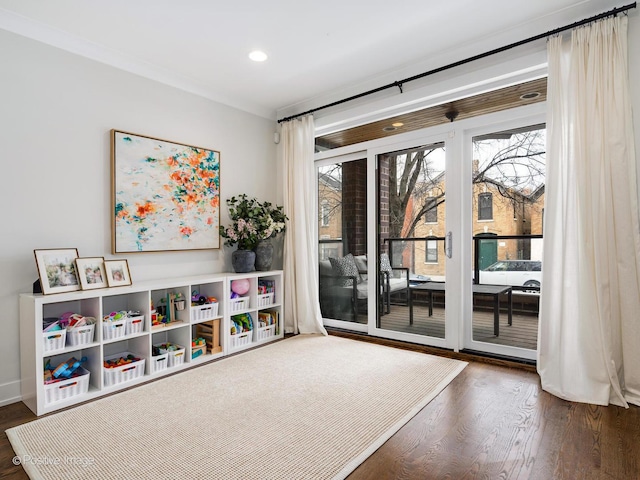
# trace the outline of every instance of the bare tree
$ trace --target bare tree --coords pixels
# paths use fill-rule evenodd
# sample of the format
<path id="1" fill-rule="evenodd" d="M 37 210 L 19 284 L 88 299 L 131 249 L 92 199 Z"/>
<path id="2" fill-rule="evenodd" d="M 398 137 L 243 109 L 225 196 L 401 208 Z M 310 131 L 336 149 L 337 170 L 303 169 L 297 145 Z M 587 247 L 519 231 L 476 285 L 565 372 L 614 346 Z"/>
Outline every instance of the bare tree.
<path id="1" fill-rule="evenodd" d="M 545 169 L 545 129 L 537 127 L 533 130 L 500 134 L 478 138 L 474 140 L 474 158 L 477 158 L 477 168 L 474 168 L 472 180 L 473 184 L 488 183 L 495 185 L 500 195 L 513 201 L 514 206 L 534 190 L 544 183 Z M 444 148 L 442 144 L 437 144 L 410 151 L 396 152 L 388 155 L 389 165 L 389 234 L 391 238 L 413 237 L 416 226 L 427 213 L 445 202 L 445 194 L 443 168 L 433 165 L 430 156 L 433 152 Z M 410 201 L 414 202 L 412 217 L 407 219 L 408 210 L 407 206 Z"/>
<path id="2" fill-rule="evenodd" d="M 342 203 L 342 164 L 333 164 L 321 168 L 318 172 L 319 189 L 318 220 L 321 225 L 324 217 L 328 224 L 334 216 L 341 211 Z"/>

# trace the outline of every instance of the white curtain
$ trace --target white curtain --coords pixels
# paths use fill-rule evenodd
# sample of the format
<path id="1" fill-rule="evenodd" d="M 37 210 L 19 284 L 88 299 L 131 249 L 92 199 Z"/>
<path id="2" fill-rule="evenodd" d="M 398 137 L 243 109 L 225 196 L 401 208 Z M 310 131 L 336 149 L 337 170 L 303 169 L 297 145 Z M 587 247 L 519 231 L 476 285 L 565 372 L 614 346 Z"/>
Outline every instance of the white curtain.
<path id="1" fill-rule="evenodd" d="M 289 219 L 285 240 L 284 256 L 285 310 L 285 333 L 327 333 L 323 326 L 319 303 L 318 288 L 317 245 L 315 241 L 314 224 L 318 219 L 315 211 L 314 150 L 314 121 L 312 116 L 302 117 L 282 124 L 281 139 L 279 152 L 284 175 L 284 209 Z"/>
<path id="2" fill-rule="evenodd" d="M 543 274 L 538 345 L 538 371 L 545 390 L 564 399 L 602 405 L 613 404 L 625 406 L 629 403 L 640 404 L 640 241 L 637 196 L 636 169 L 628 78 L 627 41 L 627 16 L 608 19 L 574 30 L 569 38 L 557 37 L 549 39 L 547 174 L 544 231 Z"/>

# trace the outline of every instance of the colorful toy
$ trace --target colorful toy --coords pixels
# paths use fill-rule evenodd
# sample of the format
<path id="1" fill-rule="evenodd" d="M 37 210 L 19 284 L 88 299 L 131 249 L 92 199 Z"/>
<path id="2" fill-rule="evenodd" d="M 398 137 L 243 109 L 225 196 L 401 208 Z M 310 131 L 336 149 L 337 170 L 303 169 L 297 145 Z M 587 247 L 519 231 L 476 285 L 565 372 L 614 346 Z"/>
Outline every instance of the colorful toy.
<path id="1" fill-rule="evenodd" d="M 67 361 L 60 364 L 51 372 L 54 378 L 70 378 L 75 371 L 79 368 L 81 364 L 87 361 L 87 357 L 82 357 L 79 361 L 74 357 L 70 357 Z"/>
<path id="2" fill-rule="evenodd" d="M 140 361 L 141 359 L 131 354 L 126 357 L 120 357 L 116 359 L 105 360 L 103 364 L 106 369 L 115 368 L 124 365 L 129 364 Z"/>
<path id="3" fill-rule="evenodd" d="M 231 291 L 239 295 L 245 295 L 249 292 L 250 288 L 250 281 L 247 279 L 240 279 L 231 281 Z"/>
<path id="4" fill-rule="evenodd" d="M 253 330 L 253 323 L 251 315 L 248 313 L 244 313 L 242 314 L 235 315 L 231 317 L 231 319 L 233 324 L 231 330 L 231 334 L 235 334 Z M 234 325 L 236 328 L 236 333 L 233 333 Z"/>

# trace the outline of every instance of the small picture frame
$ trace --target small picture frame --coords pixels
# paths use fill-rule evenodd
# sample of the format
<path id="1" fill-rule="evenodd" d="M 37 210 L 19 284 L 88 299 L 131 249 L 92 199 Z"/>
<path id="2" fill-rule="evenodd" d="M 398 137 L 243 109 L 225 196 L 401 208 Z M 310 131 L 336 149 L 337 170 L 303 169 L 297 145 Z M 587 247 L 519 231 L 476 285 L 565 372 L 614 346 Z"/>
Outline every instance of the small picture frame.
<path id="1" fill-rule="evenodd" d="M 78 252 L 77 248 L 69 248 L 65 249 L 35 249 L 34 253 L 42 291 L 44 295 L 80 290 L 80 285 L 77 273 L 75 261 L 78 257 Z"/>
<path id="2" fill-rule="evenodd" d="M 104 266 L 106 273 L 107 282 L 109 287 L 132 285 L 127 259 L 122 260 L 108 260 L 104 261 Z"/>
<path id="3" fill-rule="evenodd" d="M 104 288 L 108 286 L 103 257 L 89 257 L 87 258 L 78 258 L 74 261 L 76 262 L 76 267 L 82 290 L 87 290 L 100 288 Z"/>

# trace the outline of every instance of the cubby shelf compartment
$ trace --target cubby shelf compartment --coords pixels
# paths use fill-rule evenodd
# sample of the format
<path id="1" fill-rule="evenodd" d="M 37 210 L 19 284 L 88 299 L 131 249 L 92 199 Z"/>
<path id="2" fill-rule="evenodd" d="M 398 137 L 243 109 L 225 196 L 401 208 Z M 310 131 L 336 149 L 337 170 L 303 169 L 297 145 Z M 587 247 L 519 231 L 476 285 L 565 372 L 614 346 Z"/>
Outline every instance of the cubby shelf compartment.
<path id="1" fill-rule="evenodd" d="M 54 295 L 20 294 L 20 352 L 22 401 L 37 415 L 45 414 L 143 383 L 149 380 L 218 358 L 256 345 L 283 337 L 282 328 L 258 330 L 257 324 L 259 312 L 268 309 L 277 312 L 281 320 L 281 306 L 283 292 L 282 271 L 241 273 L 227 273 L 158 280 L 121 287 L 63 293 Z M 52 350 L 45 351 L 44 319 L 58 318 L 67 311 L 98 319 L 92 331 L 78 331 L 70 346 L 68 331 L 63 344 L 61 337 L 51 338 Z M 53 366 L 65 361 L 71 357 L 88 359 L 81 365 L 86 374 L 56 387 L 44 384 L 44 365 L 48 359 Z M 179 294 L 185 301 L 183 307 L 173 312 L 173 323 L 153 329 L 152 308 L 167 303 L 168 294 Z M 135 370 L 119 373 L 108 372 L 103 363 L 106 358 L 130 352 L 141 359 Z M 233 338 L 230 333 L 230 317 L 239 313 L 250 314 L 256 325 L 248 334 Z M 248 280 L 250 287 L 242 301 L 242 310 L 232 312 L 230 282 L 239 279 Z M 127 331 L 127 319 L 120 327 L 124 333 L 105 330 L 104 316 L 123 311 L 136 318 L 135 328 L 131 322 Z M 170 358 L 171 352 L 167 353 L 165 368 L 162 360 L 154 365 L 153 345 L 168 343 L 185 347 Z M 271 301 L 258 298 L 258 286 L 261 280 L 268 280 L 275 290 Z M 207 345 L 202 348 L 192 346 L 193 338 L 204 337 Z M 197 291 L 198 303 L 192 300 Z"/>

